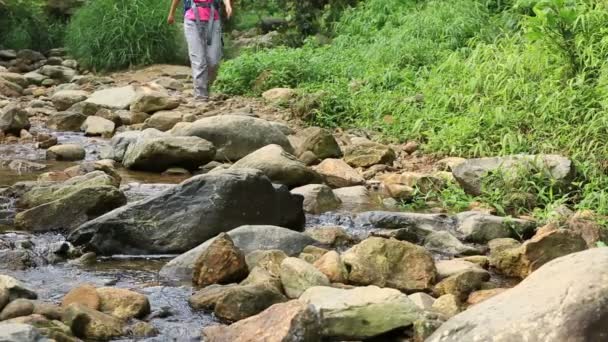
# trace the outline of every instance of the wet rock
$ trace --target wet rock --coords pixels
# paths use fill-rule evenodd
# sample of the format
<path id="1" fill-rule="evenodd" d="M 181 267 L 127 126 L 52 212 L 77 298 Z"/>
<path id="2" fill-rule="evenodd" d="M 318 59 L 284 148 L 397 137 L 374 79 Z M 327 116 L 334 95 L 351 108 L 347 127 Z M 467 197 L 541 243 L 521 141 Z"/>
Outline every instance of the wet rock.
<path id="1" fill-rule="evenodd" d="M 464 260 L 456 259 L 449 260 L 440 260 L 435 263 L 439 279 L 443 279 L 462 272 L 473 271 L 481 271 L 484 269 L 478 265 Z"/>
<path id="2" fill-rule="evenodd" d="M 306 234 L 323 244 L 336 247 L 341 246 L 345 246 L 353 243 L 354 239 L 349 235 L 343 227 L 335 226 L 328 226 L 326 227 L 320 227 L 306 230 Z"/>
<path id="3" fill-rule="evenodd" d="M 94 171 L 80 176 L 76 176 L 60 183 L 34 183 L 28 186 L 24 184 L 26 186 L 24 190 L 18 194 L 19 199 L 18 204 L 19 207 L 29 208 L 60 199 L 66 196 L 88 187 L 111 186 L 118 187 L 118 183 L 116 179 L 102 171 Z"/>
<path id="4" fill-rule="evenodd" d="M 451 318 L 459 313 L 463 310 L 462 304 L 458 298 L 458 297 L 452 294 L 446 294 L 436 299 L 432 306 L 432 309 L 447 318 Z"/>
<path id="5" fill-rule="evenodd" d="M 339 254 L 335 251 L 329 251 L 319 258 L 313 265 L 327 277 L 330 282 L 335 283 L 346 283 L 348 276 L 348 272 Z"/>
<path id="6" fill-rule="evenodd" d="M 408 295 L 408 298 L 417 306 L 421 309 L 426 311 L 431 310 L 434 302 L 435 302 L 435 298 L 423 292 L 419 292 Z"/>
<path id="7" fill-rule="evenodd" d="M 429 342 L 446 341 L 467 341 L 477 339 L 481 341 L 519 341 L 527 339 L 531 341 L 588 341 L 601 340 L 608 334 L 607 327 L 603 322 L 608 308 L 604 302 L 608 292 L 608 285 L 605 280 L 605 271 L 608 266 L 608 248 L 596 248 L 561 257 L 547 263 L 510 290 L 471 307 L 467 310 L 448 321 L 429 338 Z"/>
<path id="8" fill-rule="evenodd" d="M 239 285 L 209 286 L 194 294 L 189 300 L 189 304 L 195 309 L 200 309 L 213 310 L 216 315 L 221 318 L 233 321 L 240 320 L 257 314 L 274 304 L 286 301 L 288 299 L 275 287 L 268 283 L 259 283 L 257 284 Z"/>
<path id="9" fill-rule="evenodd" d="M 94 92 L 85 102 L 92 103 L 98 105 L 102 107 L 113 109 L 128 109 L 131 103 L 135 100 L 136 96 L 136 92 L 134 86 L 127 86 L 123 87 L 119 87 L 109 88 L 101 90 Z"/>
<path id="10" fill-rule="evenodd" d="M 103 287 L 96 290 L 100 300 L 100 311 L 111 315 L 120 319 L 127 320 L 133 318 L 141 318 L 150 313 L 150 304 L 147 297 L 144 295 L 127 289 L 108 287 Z"/>
<path id="11" fill-rule="evenodd" d="M 197 286 L 204 287 L 208 285 L 236 282 L 243 280 L 247 275 L 248 269 L 243 252 L 235 246 L 231 238 L 225 233 L 220 233 L 209 246 L 197 259 L 195 263 L 193 275 L 193 283 Z"/>
<path id="12" fill-rule="evenodd" d="M 139 321 L 132 325 L 127 328 L 127 334 L 137 339 L 141 339 L 153 337 L 159 333 L 158 329 L 151 324 L 147 322 Z"/>
<path id="13" fill-rule="evenodd" d="M 268 342 L 314 342 L 320 340 L 319 327 L 320 327 L 319 318 L 312 306 L 303 303 L 297 300 L 293 300 L 288 302 L 274 305 L 257 315 L 228 326 L 219 325 L 207 327 L 203 329 L 203 337 L 205 341 L 212 342 L 230 342 L 234 341 L 249 342 L 265 341 Z"/>
<path id="14" fill-rule="evenodd" d="M 424 240 L 424 247 L 432 251 L 445 254 L 452 255 L 470 255 L 479 254 L 480 252 L 478 249 L 464 244 L 453 235 L 446 231 L 431 232 Z"/>
<path id="15" fill-rule="evenodd" d="M 39 330 L 32 326 L 27 324 L 15 323 L 0 323 L 0 340 L 10 342 L 45 342 L 49 340 L 42 336 Z"/>
<path id="16" fill-rule="evenodd" d="M 318 214 L 337 209 L 342 203 L 340 199 L 333 193 L 332 189 L 325 185 L 319 184 L 310 184 L 296 188 L 291 191 L 294 194 L 300 195 L 304 197 L 304 210 L 309 213 Z"/>
<path id="17" fill-rule="evenodd" d="M 370 237 L 345 252 L 342 257 L 345 264 L 350 268 L 349 281 L 354 284 L 363 285 L 375 285 L 383 287 L 392 287 L 407 292 L 422 291 L 429 290 L 434 283 L 437 276 L 432 255 L 422 247 L 407 242 L 375 237 Z"/>
<path id="18" fill-rule="evenodd" d="M 33 313 L 34 309 L 34 305 L 31 300 L 20 298 L 14 300 L 7 304 L 4 308 L 0 313 L 0 321 L 2 321 L 18 317 L 27 316 Z"/>
<path id="19" fill-rule="evenodd" d="M 114 131 L 115 127 L 115 123 L 111 121 L 98 116 L 88 116 L 80 128 L 83 130 L 87 136 L 100 136 L 107 137 L 111 136 Z"/>
<path id="20" fill-rule="evenodd" d="M 301 198 L 292 195 L 284 188 L 275 188 L 269 180 L 258 171 L 252 170 L 232 170 L 225 172 L 195 176 L 174 187 L 140 201 L 128 204 L 81 226 L 68 237 L 76 245 L 84 244 L 101 254 L 126 253 L 167 253 L 184 252 L 217 235 L 246 223 L 281 225 L 301 230 L 304 222 Z M 256 193 L 256 201 L 251 201 L 251 195 Z M 240 248 L 239 243 L 234 243 Z"/>
<path id="21" fill-rule="evenodd" d="M 290 257 L 283 260 L 281 264 L 280 276 L 285 292 L 289 298 L 297 298 L 307 289 L 313 286 L 320 286 L 329 285 L 329 281 L 327 277 L 313 266 L 305 261 L 297 258 Z"/>
<path id="22" fill-rule="evenodd" d="M 322 336 L 334 339 L 356 340 L 368 338 L 402 327 L 412 324 L 422 313 L 417 306 L 404 294 L 394 289 L 380 288 L 375 286 L 359 287 L 351 289 L 340 289 L 328 287 L 319 286 L 310 288 L 300 296 L 300 301 L 313 305 L 322 318 Z"/>
<path id="23" fill-rule="evenodd" d="M 7 81 L 3 79 L 0 79 L 0 95 L 8 97 L 17 97 L 21 96 L 23 92 L 23 88 L 17 84 Z"/>
<path id="24" fill-rule="evenodd" d="M 229 293 L 219 298 L 215 305 L 214 312 L 217 317 L 231 321 L 238 321 L 255 315 L 275 304 L 287 301 L 287 298 L 282 294 L 278 288 L 268 283 L 259 283 L 261 284 L 240 285 L 230 289 Z"/>
<path id="25" fill-rule="evenodd" d="M 159 91 L 155 91 L 149 88 L 138 89 L 137 93 L 130 105 L 130 111 L 152 113 L 162 110 L 170 110 L 179 106 L 179 102 L 175 99 L 171 98 L 168 94 Z"/>
<path id="26" fill-rule="evenodd" d="M 352 145 L 348 145 L 344 151 L 344 161 L 354 167 L 369 167 L 378 164 L 390 164 L 395 160 L 396 156 L 394 150 L 387 146 L 364 139 L 357 139 Z"/>
<path id="27" fill-rule="evenodd" d="M 424 237 L 434 231 L 442 231 L 452 229 L 455 224 L 455 218 L 442 214 L 428 214 L 412 213 L 398 212 L 376 211 L 369 211 L 357 215 L 355 219 L 355 224 L 365 227 L 370 227 L 390 229 L 411 228 L 420 233 L 427 232 Z"/>
<path id="28" fill-rule="evenodd" d="M 364 184 L 365 182 L 364 178 L 355 170 L 342 160 L 338 159 L 326 159 L 314 168 L 323 178 L 326 184 L 334 188 L 340 188 Z"/>
<path id="29" fill-rule="evenodd" d="M 20 105 L 16 103 L 12 103 L 0 109 L 0 132 L 5 133 L 9 133 L 13 134 L 18 135 L 22 129 L 29 129 L 31 125 L 30 124 L 27 111 L 23 109 Z"/>
<path id="30" fill-rule="evenodd" d="M 259 250 L 280 250 L 289 255 L 295 255 L 301 252 L 305 246 L 312 244 L 316 241 L 304 234 L 284 228 L 272 226 L 242 226 L 228 232 L 234 243 L 238 247 L 246 254 Z M 213 239 L 210 239 L 197 247 L 179 256 L 172 260 L 163 267 L 160 272 L 161 276 L 174 279 L 190 280 L 192 276 L 192 271 L 196 258 L 212 243 Z"/>
<path id="31" fill-rule="evenodd" d="M 72 78 L 76 75 L 76 71 L 70 68 L 62 66 L 46 65 L 40 68 L 38 72 L 53 79 L 61 81 L 63 83 L 71 82 Z"/>
<path id="32" fill-rule="evenodd" d="M 214 146 L 209 142 L 203 139 L 196 137 L 182 137 L 165 136 L 154 138 L 141 138 L 134 143 L 130 144 L 125 153 L 123 159 L 123 164 L 126 168 L 153 171 L 163 171 L 172 166 L 177 166 L 192 170 L 211 161 L 216 153 Z"/>
<path id="33" fill-rule="evenodd" d="M 470 306 L 478 304 L 486 300 L 504 292 L 508 290 L 509 289 L 503 288 L 494 288 L 496 289 L 481 290 L 472 292 L 468 297 L 467 302 L 468 305 Z"/>
<path id="34" fill-rule="evenodd" d="M 22 283 L 18 280 L 12 277 L 5 275 L 0 274 L 0 289 L 3 289 L 8 292 L 9 301 L 15 300 L 19 298 L 32 299 L 37 299 L 37 294 L 32 290 L 28 288 Z"/>
<path id="35" fill-rule="evenodd" d="M 143 131 L 130 131 L 122 132 L 117 134 L 111 139 L 109 152 L 104 154 L 103 157 L 108 159 L 112 159 L 121 163 L 127 150 L 130 145 L 135 143 L 139 140 L 161 137 L 165 135 L 164 133 L 159 131 L 155 129 L 147 129 Z"/>
<path id="36" fill-rule="evenodd" d="M 454 176 L 466 192 L 473 195 L 481 195 L 481 181 L 483 176 L 489 172 L 500 170 L 513 173 L 517 170 L 522 169 L 547 169 L 557 183 L 568 184 L 572 179 L 575 173 L 574 164 L 567 158 L 557 155 L 515 155 L 511 156 L 473 159 L 470 159 L 455 166 L 452 171 Z"/>
<path id="37" fill-rule="evenodd" d="M 60 112 L 52 114 L 47 122 L 47 126 L 52 129 L 59 131 L 79 131 L 81 127 L 87 118 L 87 117 L 79 113 L 68 111 L 64 112 Z"/>
<path id="38" fill-rule="evenodd" d="M 299 156 L 308 151 L 314 153 L 315 156 L 320 159 L 333 158 L 342 158 L 342 151 L 336 140 L 329 130 L 318 127 L 309 127 L 297 132 L 295 136 L 297 141 L 297 146 L 294 146 L 296 150 L 296 155 Z"/>
<path id="39" fill-rule="evenodd" d="M 170 131 L 174 136 L 197 136 L 207 140 L 214 144 L 217 148 L 216 160 L 221 161 L 232 160 L 232 161 L 240 159 L 253 152 L 265 146 L 272 144 L 276 144 L 280 146 L 288 153 L 293 153 L 293 149 L 290 144 L 288 139 L 282 132 L 267 121 L 261 119 L 238 115 L 220 115 L 201 119 L 194 122 L 177 125 Z"/>
<path id="40" fill-rule="evenodd" d="M 117 318 L 89 308 L 83 305 L 77 304 L 71 304 L 64 310 L 63 321 L 66 325 L 70 327 L 75 336 L 85 339 L 100 340 L 109 340 L 123 335 L 123 324 L 121 320 Z"/>
<path id="41" fill-rule="evenodd" d="M 9 169 L 19 173 L 40 171 L 48 167 L 44 164 L 37 163 L 25 160 L 15 159 L 13 160 L 0 160 L 0 167 Z"/>
<path id="42" fill-rule="evenodd" d="M 245 259 L 249 270 L 251 271 L 255 268 L 261 268 L 267 271 L 271 276 L 276 277 L 280 277 L 280 266 L 283 260 L 288 257 L 286 253 L 281 250 L 272 249 L 270 250 L 260 250 L 254 251 L 246 255 Z"/>
<path id="43" fill-rule="evenodd" d="M 373 206 L 372 199 L 370 193 L 365 186 L 353 186 L 351 187 L 347 187 L 336 189 L 334 189 L 334 194 L 341 200 L 342 204 L 340 209 L 346 211 L 359 211 L 368 210 Z"/>
<path id="44" fill-rule="evenodd" d="M 63 90 L 55 92 L 51 97 L 53 104 L 57 110 L 62 111 L 66 110 L 76 103 L 81 102 L 87 99 L 87 92 L 80 90 Z"/>
<path id="45" fill-rule="evenodd" d="M 41 315 L 45 317 L 50 320 L 61 320 L 62 315 L 64 311 L 57 305 L 40 301 L 33 301 L 34 307 L 33 314 Z"/>
<path id="46" fill-rule="evenodd" d="M 81 160 L 85 158 L 86 153 L 84 149 L 81 145 L 73 144 L 62 144 L 53 146 L 47 149 L 46 155 L 47 159 L 61 160 L 66 161 L 72 161 Z"/>
<path id="47" fill-rule="evenodd" d="M 288 88 L 274 88 L 263 92 L 262 96 L 266 101 L 274 103 L 279 103 L 283 102 L 288 101 L 296 95 L 295 90 Z"/>
<path id="48" fill-rule="evenodd" d="M 157 129 L 161 131 L 167 131 L 171 129 L 179 122 L 184 121 L 182 112 L 170 111 L 159 111 L 151 115 L 146 121 L 145 119 L 144 128 L 153 128 Z"/>
<path id="49" fill-rule="evenodd" d="M 481 288 L 483 282 L 489 280 L 490 274 L 484 270 L 473 269 L 461 272 L 450 276 L 442 280 L 435 286 L 434 291 L 437 296 L 441 296 L 447 294 L 454 294 L 461 302 L 466 301 L 470 293 Z"/>
<path id="50" fill-rule="evenodd" d="M 457 215 L 458 223 L 456 230 L 463 235 L 464 240 L 472 242 L 485 243 L 493 239 L 500 238 L 504 238 L 522 236 L 529 236 L 535 227 L 534 222 L 512 218 L 495 216 L 473 211 L 468 212 L 462 212 Z"/>
<path id="51" fill-rule="evenodd" d="M 292 155 L 286 152 L 281 146 L 272 144 L 264 147 L 249 154 L 232 165 L 232 169 L 248 168 L 261 170 L 267 176 L 275 183 L 283 184 L 291 187 L 298 186 L 320 181 L 319 175 Z"/>

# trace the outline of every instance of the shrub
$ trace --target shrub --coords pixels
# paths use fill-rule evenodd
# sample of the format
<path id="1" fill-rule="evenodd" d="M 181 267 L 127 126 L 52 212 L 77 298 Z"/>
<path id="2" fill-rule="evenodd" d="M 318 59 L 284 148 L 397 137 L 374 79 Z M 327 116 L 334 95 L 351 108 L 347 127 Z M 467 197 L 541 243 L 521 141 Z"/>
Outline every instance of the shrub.
<path id="1" fill-rule="evenodd" d="M 85 67 L 102 70 L 111 70 L 137 65 L 178 61 L 183 53 L 182 36 L 180 32 L 181 25 L 168 26 L 166 22 L 168 7 L 167 2 L 152 0 L 131 0 L 127 1 L 113 0 L 97 0 L 89 2 L 75 13 L 67 29 L 66 46 L 71 54 Z"/>
<path id="2" fill-rule="evenodd" d="M 5 0 L 4 6 L 0 6 L 0 46 L 12 49 L 32 49 L 45 52 L 48 49 L 61 46 L 62 44 L 65 27 L 65 23 L 59 18 L 47 14 L 44 9 L 45 1 L 41 0 Z"/>

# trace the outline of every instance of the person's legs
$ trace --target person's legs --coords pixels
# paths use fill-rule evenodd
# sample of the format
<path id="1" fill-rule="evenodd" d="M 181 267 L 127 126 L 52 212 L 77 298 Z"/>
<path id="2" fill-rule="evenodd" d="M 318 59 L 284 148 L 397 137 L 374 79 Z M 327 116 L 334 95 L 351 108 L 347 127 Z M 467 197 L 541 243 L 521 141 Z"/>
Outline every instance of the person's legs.
<path id="1" fill-rule="evenodd" d="M 218 73 L 220 61 L 222 56 L 222 44 L 221 25 L 220 21 L 215 21 L 213 27 L 213 31 L 212 44 L 207 46 L 207 55 L 208 77 L 208 83 L 209 87 L 212 85 L 216 78 Z"/>
<path id="2" fill-rule="evenodd" d="M 194 92 L 195 98 L 205 99 L 209 97 L 208 84 L 209 77 L 208 72 L 208 61 L 207 63 L 208 48 L 205 36 L 206 26 L 203 21 L 202 26 L 203 34 L 200 32 L 196 22 L 191 20 L 185 20 L 184 23 L 185 36 L 187 41 L 189 56 L 192 70 L 192 74 L 194 86 Z"/>

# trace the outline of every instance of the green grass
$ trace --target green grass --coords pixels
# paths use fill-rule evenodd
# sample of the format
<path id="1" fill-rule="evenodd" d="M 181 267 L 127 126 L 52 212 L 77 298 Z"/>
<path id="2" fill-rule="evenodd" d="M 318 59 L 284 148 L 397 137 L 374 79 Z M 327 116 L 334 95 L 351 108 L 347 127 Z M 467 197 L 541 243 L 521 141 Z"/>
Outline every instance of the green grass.
<path id="1" fill-rule="evenodd" d="M 605 27 L 608 17 L 608 5 L 598 0 L 553 0 L 525 1 L 457 0 L 451 1 L 369 0 L 344 13 L 335 27 L 335 38 L 330 46 L 318 46 L 311 40 L 299 49 L 282 48 L 244 54 L 225 64 L 217 84 L 225 93 L 257 95 L 269 88 L 284 86 L 298 88 L 302 96 L 294 111 L 310 120 L 311 124 L 359 127 L 380 131 L 387 139 L 397 141 L 416 140 L 422 142 L 425 152 L 453 156 L 476 157 L 525 153 L 557 153 L 573 158 L 580 173 L 576 181 L 581 193 L 573 197 L 560 193 L 538 201 L 535 209 L 520 201 L 517 205 L 528 211 L 550 207 L 552 202 L 566 203 L 608 214 L 608 179 L 605 174 L 608 169 L 608 149 L 604 146 L 608 128 L 608 64 L 608 31 Z M 500 206 L 506 195 L 491 194 L 483 199 Z M 523 187 L 538 197 L 546 195 L 543 191 Z M 542 188 L 546 184 L 532 176 L 532 182 Z M 393 120 L 382 120 L 389 115 Z"/>
<path id="2" fill-rule="evenodd" d="M 44 11 L 45 1 L 41 0 L 4 0 L 5 5 L 0 7 L 0 47 L 10 49 L 32 49 L 44 52 L 50 49 L 62 46 L 65 27 L 64 21 L 59 18 L 49 15 Z"/>
<path id="3" fill-rule="evenodd" d="M 170 62 L 182 62 L 184 53 L 181 25 L 177 23 L 173 26 L 167 25 L 166 18 L 168 11 L 168 2 L 151 0 L 133 0 L 127 1 L 105 0 L 98 0 L 89 2 L 77 11 L 71 20 L 67 30 L 66 45 L 70 53 L 85 67 L 97 70 L 112 70 L 130 67 L 136 65 Z M 182 17 L 178 13 L 177 18 Z"/>

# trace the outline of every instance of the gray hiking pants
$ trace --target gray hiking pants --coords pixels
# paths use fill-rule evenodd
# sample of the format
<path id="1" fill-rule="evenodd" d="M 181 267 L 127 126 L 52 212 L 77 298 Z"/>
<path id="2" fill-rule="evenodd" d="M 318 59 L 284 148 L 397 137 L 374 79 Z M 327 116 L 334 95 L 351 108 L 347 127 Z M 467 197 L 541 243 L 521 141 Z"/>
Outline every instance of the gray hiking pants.
<path id="1" fill-rule="evenodd" d="M 187 42 L 192 71 L 194 86 L 194 94 L 196 98 L 205 98 L 209 96 L 209 88 L 215 79 L 218 69 L 220 60 L 222 56 L 222 52 L 221 29 L 219 21 L 215 21 L 213 25 L 213 31 L 212 44 L 208 45 L 206 40 L 207 28 L 207 22 L 202 22 L 203 37 L 199 32 L 196 22 L 191 20 L 185 19 L 184 24 L 185 37 Z"/>

